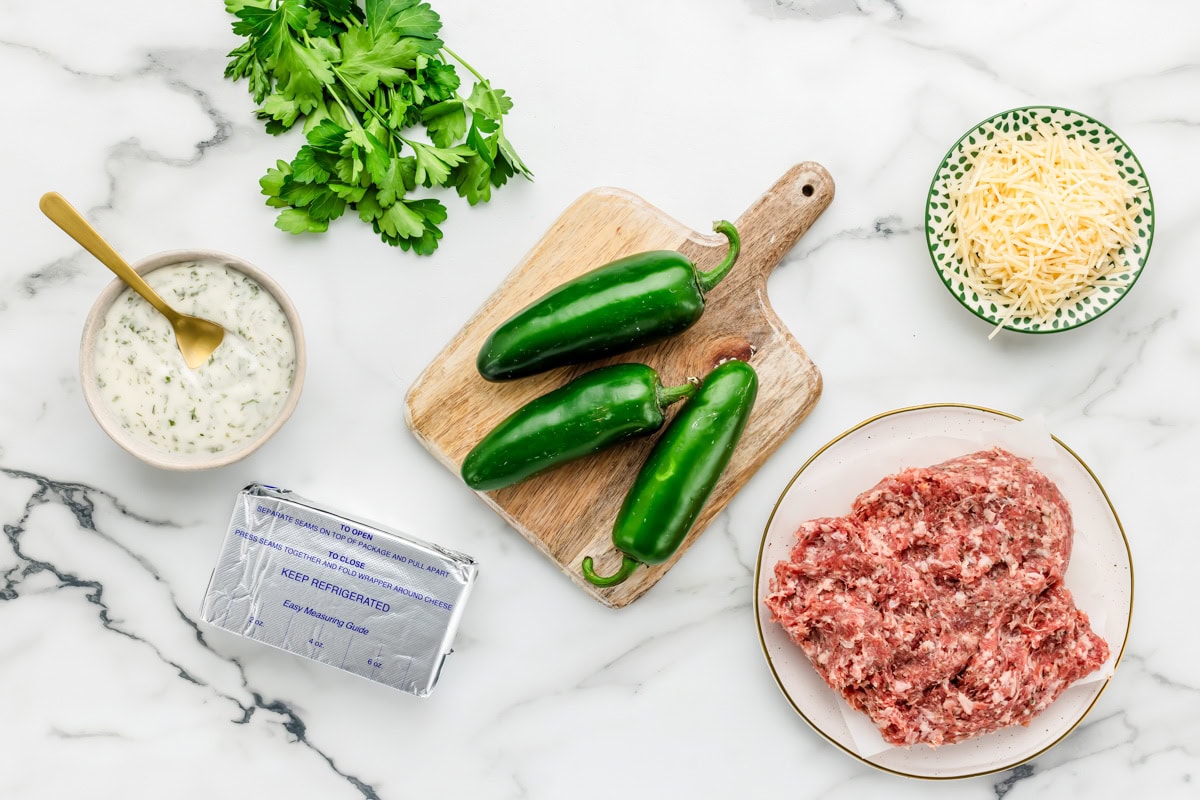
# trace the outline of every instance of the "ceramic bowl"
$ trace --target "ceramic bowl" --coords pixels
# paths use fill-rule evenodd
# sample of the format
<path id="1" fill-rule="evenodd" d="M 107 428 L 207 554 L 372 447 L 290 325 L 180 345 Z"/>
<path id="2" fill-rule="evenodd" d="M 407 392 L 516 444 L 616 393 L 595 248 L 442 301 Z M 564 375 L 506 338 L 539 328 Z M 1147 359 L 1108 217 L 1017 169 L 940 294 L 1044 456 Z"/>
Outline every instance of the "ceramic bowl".
<path id="1" fill-rule="evenodd" d="M 219 263 L 252 279 L 275 300 L 284 316 L 295 346 L 295 360 L 288 392 L 272 415 L 252 436 L 228 447 L 179 452 L 157 445 L 122 424 L 108 397 L 116 393 L 102 388 L 95 355 L 104 329 L 106 314 L 129 288 L 119 278 L 106 286 L 95 302 L 85 322 L 80 349 L 80 374 L 85 401 L 99 425 L 116 444 L 145 463 L 168 470 L 203 470 L 227 465 L 243 459 L 257 450 L 277 433 L 293 413 L 300 396 L 305 374 L 306 354 L 302 325 L 296 308 L 281 286 L 266 273 L 241 258 L 220 252 L 207 250 L 182 250 L 154 254 L 131 265 L 142 276 L 168 266 L 195 261 Z M 227 332 L 232 328 L 231 321 L 217 318 L 227 311 L 207 313 L 197 312 L 199 316 L 209 316 L 226 325 L 227 333 L 223 348 L 238 340 Z M 165 300 L 182 312 L 189 313 L 188 308 L 177 305 L 176 298 L 166 296 Z M 180 357 L 177 366 L 183 366 Z"/>
<path id="2" fill-rule="evenodd" d="M 959 302 L 975 315 L 999 328 L 1026 333 L 1052 333 L 1075 328 L 1095 319 L 1115 306 L 1130 290 L 1142 272 L 1149 254 L 1154 232 L 1153 200 L 1143 168 L 1127 144 L 1104 124 L 1080 112 L 1051 106 L 1032 106 L 1008 110 L 986 119 L 969 129 L 950 149 L 936 170 L 927 198 L 925 221 L 928 248 L 935 268 L 944 285 Z M 1110 145 L 1119 174 L 1137 190 L 1133 208 L 1136 233 L 1132 241 L 1114 255 L 1118 271 L 1106 284 L 1088 288 L 1074 294 L 1048 318 L 1015 315 L 1009 311 L 1009 300 L 998 293 L 980 291 L 967 277 L 963 262 L 956 251 L 957 231 L 949 217 L 952 201 L 948 186 L 969 171 L 982 148 L 999 135 L 1028 133 L 1039 129 L 1060 131 L 1072 137 L 1081 138 L 1096 146 Z"/>

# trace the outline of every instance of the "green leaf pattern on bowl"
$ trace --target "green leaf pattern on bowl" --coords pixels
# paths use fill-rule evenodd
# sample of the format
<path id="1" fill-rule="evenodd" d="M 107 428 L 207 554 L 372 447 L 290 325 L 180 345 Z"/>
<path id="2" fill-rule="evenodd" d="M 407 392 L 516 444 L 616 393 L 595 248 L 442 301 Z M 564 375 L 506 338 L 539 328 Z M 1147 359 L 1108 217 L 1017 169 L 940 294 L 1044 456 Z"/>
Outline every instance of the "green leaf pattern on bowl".
<path id="1" fill-rule="evenodd" d="M 927 199 L 925 225 L 928 246 L 934 266 L 946 287 L 968 310 L 990 323 L 1018 332 L 1049 333 L 1077 327 L 1098 317 L 1117 303 L 1135 283 L 1145 265 L 1153 238 L 1154 222 L 1153 200 L 1145 174 L 1136 157 L 1123 140 L 1102 123 L 1080 112 L 1051 106 L 1012 109 L 993 116 L 969 130 L 951 148 L 935 173 Z M 981 296 L 970 287 L 955 245 L 957 230 L 948 220 L 951 206 L 946 186 L 950 180 L 958 180 L 970 170 L 981 149 L 999 133 L 1029 137 L 1041 125 L 1055 126 L 1069 135 L 1083 138 L 1097 146 L 1112 145 L 1118 169 L 1139 192 L 1135 199 L 1137 232 L 1135 240 L 1115 256 L 1123 268 L 1113 275 L 1117 285 L 1101 285 L 1080 293 L 1048 319 L 1023 316 L 1006 318 L 1004 301 L 993 297 Z"/>

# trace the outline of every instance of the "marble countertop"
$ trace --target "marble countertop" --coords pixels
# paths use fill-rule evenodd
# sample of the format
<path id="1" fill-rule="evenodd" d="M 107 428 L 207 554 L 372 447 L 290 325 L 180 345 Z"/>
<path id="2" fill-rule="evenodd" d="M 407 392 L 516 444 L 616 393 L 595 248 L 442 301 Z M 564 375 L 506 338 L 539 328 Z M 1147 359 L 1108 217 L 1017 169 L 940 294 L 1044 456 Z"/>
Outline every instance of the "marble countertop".
<path id="1" fill-rule="evenodd" d="M 0 632 L 0 798 L 210 796 L 557 798 L 630 796 L 844 798 L 1196 797 L 1200 790 L 1200 679 L 1194 586 L 1200 543 L 1188 506 L 1199 479 L 1200 297 L 1189 288 L 1200 246 L 1200 201 L 1193 167 L 1200 143 L 1200 9 L 1188 1 L 944 4 L 921 0 L 777 0 L 437 2 L 446 41 L 515 99 L 507 132 L 535 173 L 473 209 L 452 196 L 441 249 L 424 259 L 385 246 L 358 220 L 343 219 L 321 236 L 291 237 L 275 229 L 256 182 L 299 144 L 264 133 L 245 87 L 222 78 L 226 53 L 238 43 L 221 2 L 3 3 L 0 62 L 5 74 L 3 266 L 0 276 Z M 759 546 L 774 502 L 798 467 L 825 442 L 865 418 L 900 406 L 958 401 L 1040 418 L 1099 475 L 1125 526 L 1138 578 L 1132 633 L 1114 680 L 1081 726 L 1045 755 L 1009 771 L 953 782 L 914 781 L 875 770 L 833 748 L 790 708 L 768 671 L 755 626 L 751 588 Z M 740 213 L 795 162 L 821 162 L 837 182 L 837 198 L 771 277 L 770 301 L 824 375 L 822 400 L 665 578 L 635 604 L 616 612 L 591 600 L 428 454 L 403 425 L 405 390 L 569 203 L 593 186 L 623 186 L 695 229 Z M 308 380 L 296 415 L 268 446 L 244 461 L 199 475 L 156 471 L 118 449 L 91 420 L 78 383 L 78 345 L 83 319 L 110 274 L 38 214 L 38 196 L 61 191 L 129 258 L 191 246 L 237 253 L 272 273 L 302 310 L 309 350 Z M 1108 122 L 1140 156 L 1154 191 L 1158 229 L 1148 269 L 1130 295 L 1100 320 L 1065 335 L 998 335 L 959 307 L 933 274 L 922 233 L 923 202 L 934 167 L 962 130 L 997 111 L 1029 103 L 1066 105 Z M 435 694 L 422 700 L 200 624 L 198 611 L 237 490 L 256 479 L 292 489 L 475 556 L 483 573 Z"/>

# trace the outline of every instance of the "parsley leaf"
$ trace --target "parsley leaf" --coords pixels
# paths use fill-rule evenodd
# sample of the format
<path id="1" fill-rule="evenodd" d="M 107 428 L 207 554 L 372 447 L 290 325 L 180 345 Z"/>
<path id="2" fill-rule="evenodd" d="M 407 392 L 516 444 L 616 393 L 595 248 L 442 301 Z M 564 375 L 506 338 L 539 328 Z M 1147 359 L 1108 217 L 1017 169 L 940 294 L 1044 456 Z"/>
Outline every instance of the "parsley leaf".
<path id="1" fill-rule="evenodd" d="M 416 154 L 416 169 L 415 178 L 416 182 L 426 186 L 443 185 L 449 177 L 451 169 L 461 163 L 468 156 L 475 152 L 470 147 L 464 146 L 443 148 L 412 142 L 410 143 Z"/>
<path id="2" fill-rule="evenodd" d="M 431 8 L 428 4 L 414 0 L 368 0 L 366 4 L 368 27 L 390 27 L 402 36 L 428 40 L 425 52 L 433 55 L 441 46 L 441 41 L 436 37 L 441 27 L 440 17 Z"/>
<path id="3" fill-rule="evenodd" d="M 245 80 L 267 131 L 276 135 L 301 124 L 306 139 L 291 161 L 279 160 L 259 181 L 268 206 L 281 209 L 275 226 L 291 233 L 320 232 L 349 209 L 370 224 L 384 242 L 424 256 L 436 251 L 448 211 L 438 198 L 412 196 L 421 189 L 452 188 L 471 205 L 490 200 L 492 191 L 516 175 L 533 177 L 505 134 L 504 119 L 514 106 L 512 100 L 442 42 L 440 17 L 427 2 L 416 0 L 224 0 L 234 33 L 244 40 L 229 53 L 224 76 L 233 81 Z M 464 68 L 474 81 L 465 93 L 456 65 Z M 414 128 L 423 128 L 425 137 L 413 135 Z"/>
<path id="4" fill-rule="evenodd" d="M 313 219 L 305 209 L 288 207 L 277 216 L 275 226 L 287 232 L 295 234 L 310 232 L 325 232 L 328 227 L 328 222 Z"/>
<path id="5" fill-rule="evenodd" d="M 389 160 L 385 171 L 375 182 L 379 202 L 385 206 L 389 206 L 399 198 L 404 197 L 409 189 L 416 186 L 415 176 L 416 168 L 414 159 L 410 157 L 396 158 Z"/>
<path id="6" fill-rule="evenodd" d="M 461 140 L 467 132 L 467 116 L 464 104 L 461 100 L 455 99 L 437 103 L 424 109 L 422 113 L 422 118 L 432 141 L 439 147 L 449 147 L 456 141 Z"/>
<path id="7" fill-rule="evenodd" d="M 465 103 L 472 111 L 497 122 L 514 106 L 503 90 L 493 89 L 488 81 L 481 81 L 474 86 L 471 94 Z"/>
<path id="8" fill-rule="evenodd" d="M 421 255 L 429 255 L 435 250 L 443 234 L 438 225 L 447 218 L 446 208 L 437 199 L 422 199 L 411 201 L 400 201 L 383 212 L 374 222 L 375 229 L 385 241 L 399 246 L 406 251 L 411 250 Z"/>
<path id="9" fill-rule="evenodd" d="M 306 183 L 318 183 L 328 181 L 332 172 L 321 163 L 320 154 L 313 147 L 306 145 L 299 150 L 296 157 L 290 165 L 294 180 Z"/>
<path id="10" fill-rule="evenodd" d="M 431 102 L 438 103 L 456 97 L 456 93 L 460 86 L 461 82 L 453 66 L 435 59 L 431 59 L 420 73 L 424 93 Z"/>
<path id="11" fill-rule="evenodd" d="M 338 73 L 339 77 L 363 95 L 373 94 L 381 81 L 391 85 L 408 78 L 410 69 L 416 68 L 418 61 L 419 49 L 416 39 L 402 38 L 390 31 L 377 38 L 371 29 L 355 26 L 341 36 L 342 60 Z"/>
<path id="12" fill-rule="evenodd" d="M 289 163 L 279 160 L 275 168 L 268 170 L 267 174 L 260 180 L 261 192 L 268 197 L 267 204 L 274 207 L 285 207 L 289 204 L 280 197 L 283 185 L 292 175 L 292 168 Z"/>

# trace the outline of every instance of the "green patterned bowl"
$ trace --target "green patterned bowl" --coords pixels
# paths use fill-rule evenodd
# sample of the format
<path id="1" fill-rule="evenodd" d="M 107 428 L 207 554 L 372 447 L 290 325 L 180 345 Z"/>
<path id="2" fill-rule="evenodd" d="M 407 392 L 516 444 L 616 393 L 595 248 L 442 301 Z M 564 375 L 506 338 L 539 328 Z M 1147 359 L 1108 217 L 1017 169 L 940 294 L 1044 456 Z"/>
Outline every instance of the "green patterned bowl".
<path id="1" fill-rule="evenodd" d="M 936 271 L 952 295 L 972 313 L 995 326 L 993 334 L 1002 328 L 1025 333 L 1051 333 L 1071 329 L 1090 322 L 1112 308 L 1135 284 L 1148 258 L 1154 231 L 1153 199 L 1142 166 L 1126 143 L 1104 124 L 1080 112 L 1051 106 L 1035 106 L 1012 109 L 995 115 L 970 128 L 950 149 L 934 174 L 927 200 L 925 222 L 928 247 Z M 1138 191 L 1130 204 L 1136 234 L 1131 242 L 1112 256 L 1117 270 L 1106 283 L 1074 292 L 1049 316 L 1020 316 L 1012 312 L 1010 299 L 997 291 L 983 290 L 969 280 L 962 260 L 957 252 L 957 230 L 950 216 L 952 200 L 948 187 L 969 172 L 982 149 L 998 135 L 1023 135 L 1054 130 L 1083 139 L 1097 146 L 1110 145 L 1120 176 Z"/>

